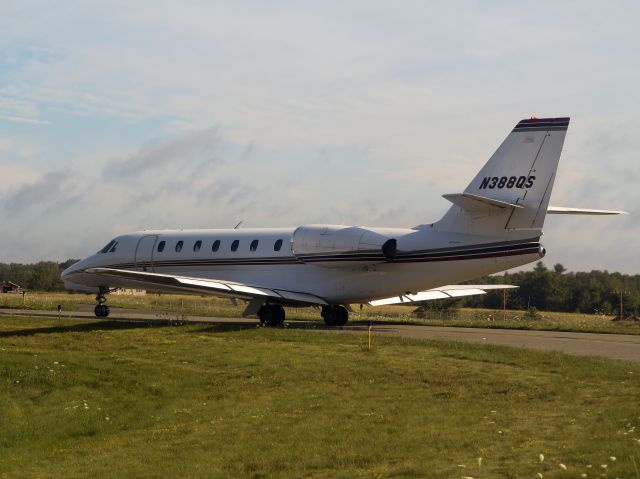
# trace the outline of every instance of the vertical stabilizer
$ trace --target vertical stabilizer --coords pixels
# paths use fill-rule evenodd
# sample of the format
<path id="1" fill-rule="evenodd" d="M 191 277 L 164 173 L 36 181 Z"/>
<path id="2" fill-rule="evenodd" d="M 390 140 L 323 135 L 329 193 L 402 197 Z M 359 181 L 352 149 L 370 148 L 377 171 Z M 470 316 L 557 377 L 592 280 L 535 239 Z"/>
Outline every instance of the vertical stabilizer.
<path id="1" fill-rule="evenodd" d="M 569 121 L 568 117 L 562 118 L 528 119 L 520 121 L 468 186 L 462 194 L 446 195 L 454 204 L 439 223 L 434 224 L 434 228 L 454 232 L 508 237 L 511 230 L 541 230 L 543 225 Z"/>

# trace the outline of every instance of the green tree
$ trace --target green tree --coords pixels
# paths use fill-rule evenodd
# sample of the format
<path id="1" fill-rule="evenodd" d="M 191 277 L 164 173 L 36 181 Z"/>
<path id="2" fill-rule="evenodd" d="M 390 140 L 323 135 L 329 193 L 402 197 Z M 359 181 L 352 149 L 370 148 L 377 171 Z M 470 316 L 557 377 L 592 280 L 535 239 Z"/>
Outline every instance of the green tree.
<path id="1" fill-rule="evenodd" d="M 640 310 L 640 275 L 626 275 L 604 271 L 576 272 L 569 272 L 560 264 L 556 264 L 551 271 L 541 262 L 537 262 L 532 271 L 523 271 L 485 277 L 474 280 L 468 283 L 493 284 L 497 283 L 517 285 L 521 288 L 509 292 L 507 308 L 524 310 L 534 307 L 540 310 L 592 313 L 598 311 L 608 314 L 615 314 L 620 306 L 619 291 L 624 291 L 625 314 L 638 314 Z M 463 305 L 470 307 L 483 307 L 497 309 L 502 307 L 502 295 L 495 292 L 491 292 L 485 295 L 466 298 Z"/>
<path id="2" fill-rule="evenodd" d="M 63 283 L 60 277 L 60 269 L 57 263 L 51 262 L 40 262 L 35 265 L 30 279 L 27 284 L 27 287 L 32 290 L 45 291 L 52 291 L 64 289 Z"/>

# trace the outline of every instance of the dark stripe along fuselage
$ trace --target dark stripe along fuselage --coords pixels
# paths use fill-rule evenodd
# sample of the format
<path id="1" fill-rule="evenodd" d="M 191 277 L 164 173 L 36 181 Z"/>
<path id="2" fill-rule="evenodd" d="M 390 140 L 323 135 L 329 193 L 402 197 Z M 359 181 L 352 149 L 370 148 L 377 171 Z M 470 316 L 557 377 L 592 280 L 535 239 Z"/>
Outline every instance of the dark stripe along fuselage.
<path id="1" fill-rule="evenodd" d="M 139 267 L 160 269 L 164 268 L 236 266 L 297 265 L 319 263 L 330 265 L 350 262 L 363 263 L 411 263 L 466 260 L 473 259 L 533 254 L 540 250 L 540 244 L 536 239 L 517 242 L 507 242 L 481 245 L 477 245 L 399 252 L 394 260 L 388 260 L 380 251 L 368 251 L 328 254 L 315 254 L 280 257 L 207 258 L 197 259 L 175 259 L 132 262 L 113 264 L 108 266 L 117 269 L 131 269 Z"/>

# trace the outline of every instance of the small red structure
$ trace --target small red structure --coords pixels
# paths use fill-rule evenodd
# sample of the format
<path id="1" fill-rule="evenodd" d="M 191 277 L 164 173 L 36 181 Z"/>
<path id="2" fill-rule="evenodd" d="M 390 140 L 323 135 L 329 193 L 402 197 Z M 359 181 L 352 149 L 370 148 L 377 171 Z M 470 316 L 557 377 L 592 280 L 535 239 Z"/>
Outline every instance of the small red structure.
<path id="1" fill-rule="evenodd" d="M 5 281 L 7 282 L 0 282 L 0 293 L 11 294 L 21 294 L 23 291 L 21 287 L 17 284 L 10 281 Z"/>

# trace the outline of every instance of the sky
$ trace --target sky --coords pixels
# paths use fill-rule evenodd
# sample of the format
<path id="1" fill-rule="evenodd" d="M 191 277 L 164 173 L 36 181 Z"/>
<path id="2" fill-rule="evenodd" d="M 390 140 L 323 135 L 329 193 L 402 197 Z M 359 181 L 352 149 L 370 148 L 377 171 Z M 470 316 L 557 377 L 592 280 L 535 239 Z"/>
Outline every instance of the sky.
<path id="1" fill-rule="evenodd" d="M 0 262 L 59 261 L 91 255 L 118 233 L 155 228 L 228 228 L 243 220 L 243 227 L 294 226 L 311 222 L 407 227 L 439 220 L 449 206 L 442 194 L 461 192 L 518 121 L 531 116 L 572 116 L 551 201 L 552 205 L 627 210 L 630 215 L 611 217 L 548 217 L 545 226 L 546 264 L 561 263 L 571 271 L 606 270 L 640 274 L 640 191 L 638 173 L 640 102 L 640 38 L 637 32 L 640 2 L 548 1 L 526 2 L 488 1 L 321 1 L 70 1 L 0 0 Z"/>

